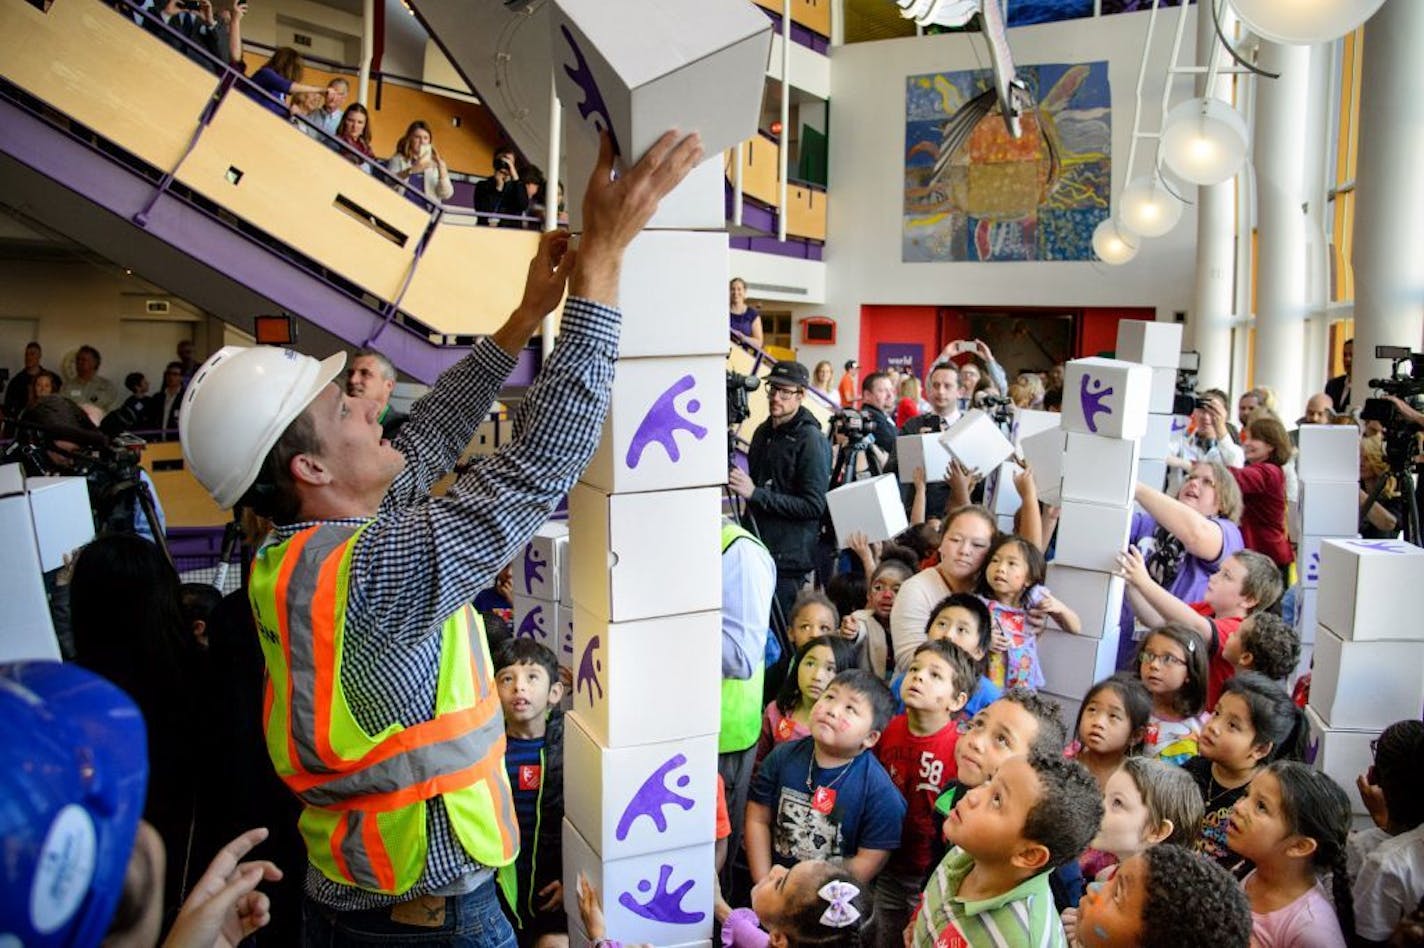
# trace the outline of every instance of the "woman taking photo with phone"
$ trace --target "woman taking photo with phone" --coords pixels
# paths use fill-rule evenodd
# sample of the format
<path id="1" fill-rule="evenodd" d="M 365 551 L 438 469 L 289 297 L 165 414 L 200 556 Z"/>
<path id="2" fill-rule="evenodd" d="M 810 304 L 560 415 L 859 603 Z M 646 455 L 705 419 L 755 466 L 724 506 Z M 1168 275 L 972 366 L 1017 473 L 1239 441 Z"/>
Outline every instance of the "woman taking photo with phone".
<path id="1" fill-rule="evenodd" d="M 398 143 L 396 153 L 386 161 L 387 170 L 404 182 L 413 190 L 436 202 L 448 201 L 453 195 L 454 190 L 447 165 L 435 149 L 430 128 L 424 121 L 417 120 L 412 123 Z M 420 203 L 413 195 L 406 193 L 411 200 Z"/>

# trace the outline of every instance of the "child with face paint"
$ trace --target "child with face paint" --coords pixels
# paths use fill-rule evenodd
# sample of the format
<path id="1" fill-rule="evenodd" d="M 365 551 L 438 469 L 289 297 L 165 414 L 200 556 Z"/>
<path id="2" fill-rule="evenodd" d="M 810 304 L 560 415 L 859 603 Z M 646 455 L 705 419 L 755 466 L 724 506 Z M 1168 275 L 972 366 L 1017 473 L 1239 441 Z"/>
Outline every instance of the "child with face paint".
<path id="1" fill-rule="evenodd" d="M 1350 826 L 1350 804 L 1343 790 L 1323 773 L 1301 763 L 1282 761 L 1272 764 L 1255 777 L 1233 809 L 1227 828 L 1227 844 L 1233 851 L 1256 865 L 1241 883 L 1253 910 L 1253 941 L 1283 948 L 1345 948 L 1344 931 L 1354 932 L 1353 904 L 1346 864 L 1346 841 Z M 1319 873 L 1330 874 L 1334 905 L 1320 884 Z"/>
<path id="2" fill-rule="evenodd" d="M 888 679 L 895 667 L 894 652 L 889 636 L 890 614 L 900 586 L 916 572 L 917 566 L 910 558 L 913 554 L 902 547 L 885 554 L 871 573 L 865 608 L 854 610 L 842 620 L 840 633 L 852 641 L 856 651 L 856 667 L 864 668 Z"/>
<path id="3" fill-rule="evenodd" d="M 839 636 L 822 635 L 805 640 L 797 649 L 788 674 L 775 700 L 769 703 L 765 710 L 757 746 L 756 761 L 758 765 L 777 744 L 807 736 L 811 710 L 827 685 L 841 671 L 851 667 L 853 652 L 851 645 Z"/>
<path id="4" fill-rule="evenodd" d="M 942 599 L 932 610 L 925 631 L 927 641 L 945 640 L 957 646 L 969 655 L 973 663 L 976 680 L 968 701 L 961 713 L 966 718 L 970 718 L 1002 696 L 1004 690 L 987 677 L 992 639 L 992 622 L 989 609 L 979 597 L 969 593 L 957 593 Z M 904 677 L 902 673 L 891 680 L 891 691 L 898 697 L 902 688 Z M 903 706 L 898 706 L 896 711 L 903 710 Z"/>
<path id="5" fill-rule="evenodd" d="M 748 863 L 754 883 L 763 880 L 775 864 L 789 869 L 805 859 L 839 860 L 865 887 L 876 877 L 900 842 L 906 804 L 882 765 L 867 751 L 876 744 L 890 719 L 893 703 L 887 687 L 878 677 L 860 668 L 838 673 L 813 706 L 809 722 L 810 736 L 778 745 L 762 763 L 752 782 L 746 816 L 745 834 Z"/>
<path id="6" fill-rule="evenodd" d="M 1035 631 L 1028 622 L 1029 610 L 1037 610 L 1054 619 L 1063 630 L 1077 634 L 1082 627 L 1079 618 L 1073 610 L 1055 598 L 1043 584 L 1047 564 L 1037 547 L 1021 536 L 1011 534 L 999 537 L 989 549 L 978 592 L 991 612 L 994 637 L 988 676 L 1001 687 L 1023 686 L 1036 689 L 1043 687 L 1044 679 L 1037 652 Z"/>
<path id="7" fill-rule="evenodd" d="M 1101 887 L 1113 877 L 1121 864 L 1151 847 L 1161 844 L 1190 846 L 1199 832 L 1203 808 L 1194 780 L 1179 768 L 1156 760 L 1134 757 L 1125 760 L 1120 768 L 1110 776 L 1104 789 L 1104 815 L 1097 834 L 1079 862 L 1084 865 L 1091 855 L 1106 856 L 1110 863 L 1104 866 L 1099 859 L 1094 872 L 1085 864 L 1085 873 L 1096 877 L 1089 890 Z M 1082 906 L 1062 911 L 1063 923 L 1071 942 L 1074 938 Z"/>
<path id="8" fill-rule="evenodd" d="M 1064 754 L 1078 760 L 1092 773 L 1099 786 L 1105 789 L 1107 780 L 1127 758 L 1141 754 L 1151 707 L 1150 699 L 1141 682 L 1131 677 L 1115 675 L 1094 685 L 1087 694 L 1080 709 L 1075 727 L 1075 738 Z"/>
<path id="9" fill-rule="evenodd" d="M 1079 907 L 1075 943 L 1084 948 L 1247 948 L 1251 943 L 1252 921 L 1249 903 L 1236 880 L 1220 866 L 1178 845 L 1157 845 L 1123 862 L 1110 881 L 1084 896 Z"/>

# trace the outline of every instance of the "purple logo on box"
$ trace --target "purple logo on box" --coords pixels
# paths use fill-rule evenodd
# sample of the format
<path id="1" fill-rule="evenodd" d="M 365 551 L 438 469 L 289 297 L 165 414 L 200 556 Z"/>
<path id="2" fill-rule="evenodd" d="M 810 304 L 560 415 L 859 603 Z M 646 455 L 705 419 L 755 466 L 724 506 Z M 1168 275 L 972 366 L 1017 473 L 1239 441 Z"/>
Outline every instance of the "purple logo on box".
<path id="1" fill-rule="evenodd" d="M 1415 549 L 1407 544 L 1392 540 L 1360 540 L 1358 541 L 1349 541 L 1349 545 L 1353 546 L 1359 549 L 1396 554 L 1402 554 Z"/>
<path id="2" fill-rule="evenodd" d="M 576 66 L 563 65 L 568 77 L 583 91 L 583 101 L 577 104 L 580 117 L 586 121 L 593 115 L 592 126 L 599 132 L 606 131 L 609 135 L 615 157 L 621 153 L 609 111 L 585 56 L 566 24 L 559 27 L 576 61 Z"/>
<path id="3" fill-rule="evenodd" d="M 682 908 L 682 900 L 695 885 L 691 878 L 670 892 L 667 887 L 673 869 L 672 865 L 662 864 L 659 869 L 659 876 L 655 892 L 652 883 L 647 880 L 640 881 L 636 886 L 640 893 L 653 892 L 646 903 L 639 903 L 629 891 L 619 895 L 619 902 L 630 911 L 642 917 L 659 923 L 677 925 L 698 923 L 705 918 L 705 913 L 700 911 L 688 912 Z"/>
<path id="4" fill-rule="evenodd" d="M 1187 424 L 1187 418 L 1180 416 L 1173 416 L 1171 424 L 1171 433 L 1175 434 L 1186 430 Z"/>
<path id="5" fill-rule="evenodd" d="M 574 651 L 573 640 L 574 642 L 574 629 L 573 622 L 570 618 L 565 624 L 562 640 L 562 653 L 572 655 Z"/>
<path id="6" fill-rule="evenodd" d="M 643 418 L 634 434 L 625 458 L 625 464 L 630 469 L 636 469 L 644 451 L 650 444 L 657 443 L 663 447 L 671 461 L 675 463 L 680 459 L 680 452 L 674 436 L 677 431 L 688 431 L 696 441 L 706 437 L 707 429 L 693 422 L 680 413 L 676 406 L 676 398 L 695 386 L 694 376 L 688 374 L 677 380 L 656 399 Z M 691 398 L 686 404 L 687 413 L 696 414 L 701 406 L 697 399 Z"/>
<path id="7" fill-rule="evenodd" d="M 545 637 L 545 632 L 542 606 L 535 606 L 524 616 L 515 632 L 515 638 L 541 639 Z"/>
<path id="8" fill-rule="evenodd" d="M 1305 577 L 1307 582 L 1318 582 L 1319 576 L 1320 555 L 1317 550 L 1309 555 L 1305 569 Z"/>
<path id="9" fill-rule="evenodd" d="M 1106 404 L 1106 399 L 1112 395 L 1115 390 L 1104 381 L 1100 381 L 1085 373 L 1080 380 L 1080 402 L 1085 422 L 1090 432 L 1097 433 L 1098 429 L 1096 418 L 1098 414 L 1112 415 L 1112 407 Z"/>
<path id="10" fill-rule="evenodd" d="M 587 683 L 590 703 L 595 700 L 594 691 L 597 690 L 597 698 L 602 699 L 604 692 L 598 676 L 602 669 L 601 661 L 596 658 L 596 653 L 600 647 L 600 637 L 595 635 L 591 637 L 582 656 L 575 684 L 576 688 L 576 697 L 582 690 L 583 686 Z"/>
<path id="11" fill-rule="evenodd" d="M 524 568 L 524 583 L 527 595 L 532 594 L 534 582 L 541 583 L 545 582 L 543 569 L 547 564 L 532 543 L 525 547 L 523 560 Z"/>
<path id="12" fill-rule="evenodd" d="M 1304 755 L 1304 762 L 1313 765 L 1315 762 L 1319 751 L 1320 739 L 1318 733 L 1312 732 L 1309 737 Z"/>
<path id="13" fill-rule="evenodd" d="M 667 818 L 664 812 L 665 807 L 676 806 L 685 811 L 691 810 L 695 804 L 691 798 L 680 795 L 667 786 L 666 779 L 673 771 L 687 764 L 687 757 L 679 752 L 659 767 L 643 782 L 622 814 L 616 829 L 616 838 L 620 841 L 626 839 L 632 825 L 639 817 L 646 816 L 653 822 L 659 833 L 665 833 L 668 827 Z M 686 788 L 690 782 L 690 776 L 683 774 L 677 778 L 676 783 L 679 788 Z"/>

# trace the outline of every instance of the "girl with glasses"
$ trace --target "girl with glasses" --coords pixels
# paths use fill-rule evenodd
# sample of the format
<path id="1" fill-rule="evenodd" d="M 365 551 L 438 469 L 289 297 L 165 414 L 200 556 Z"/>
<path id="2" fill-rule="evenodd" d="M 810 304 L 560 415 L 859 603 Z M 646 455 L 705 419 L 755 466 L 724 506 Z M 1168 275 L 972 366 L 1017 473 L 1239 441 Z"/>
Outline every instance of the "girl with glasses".
<path id="1" fill-rule="evenodd" d="M 1138 675 L 1153 701 L 1143 742 L 1143 756 L 1179 765 L 1198 753 L 1198 742 L 1205 720 L 1204 712 L 1207 680 L 1207 658 L 1205 645 L 1194 631 L 1180 624 L 1168 623 L 1152 630 L 1143 640 L 1138 650 L 1136 665 Z"/>

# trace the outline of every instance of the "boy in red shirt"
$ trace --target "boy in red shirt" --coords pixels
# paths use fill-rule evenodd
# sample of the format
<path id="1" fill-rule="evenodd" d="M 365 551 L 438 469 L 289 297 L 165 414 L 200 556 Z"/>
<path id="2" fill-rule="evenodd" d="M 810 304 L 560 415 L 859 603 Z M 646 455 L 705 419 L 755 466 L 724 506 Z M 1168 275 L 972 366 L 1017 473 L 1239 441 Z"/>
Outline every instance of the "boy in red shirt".
<path id="1" fill-rule="evenodd" d="M 942 818 L 935 812 L 935 804 L 941 793 L 958 775 L 953 752 L 959 736 L 957 717 L 978 682 L 973 659 L 962 649 L 948 640 L 925 641 L 914 653 L 900 689 L 906 712 L 891 719 L 874 751 L 907 803 L 901 845 L 874 883 L 872 925 L 877 931 L 866 938 L 866 945 L 895 940 L 904 929 L 933 862 Z"/>
<path id="2" fill-rule="evenodd" d="M 1223 685 L 1234 673 L 1234 667 L 1224 654 L 1226 642 L 1236 633 L 1244 619 L 1252 613 L 1268 609 L 1280 598 L 1283 588 L 1279 569 L 1270 558 L 1251 550 L 1243 550 L 1228 558 L 1209 580 L 1201 602 L 1183 603 L 1151 578 L 1141 553 L 1135 547 L 1118 556 L 1121 575 L 1125 578 L 1132 607 L 1139 620 L 1151 628 L 1170 622 L 1179 623 L 1197 632 L 1207 644 L 1209 657 L 1206 709 L 1214 709 Z"/>

